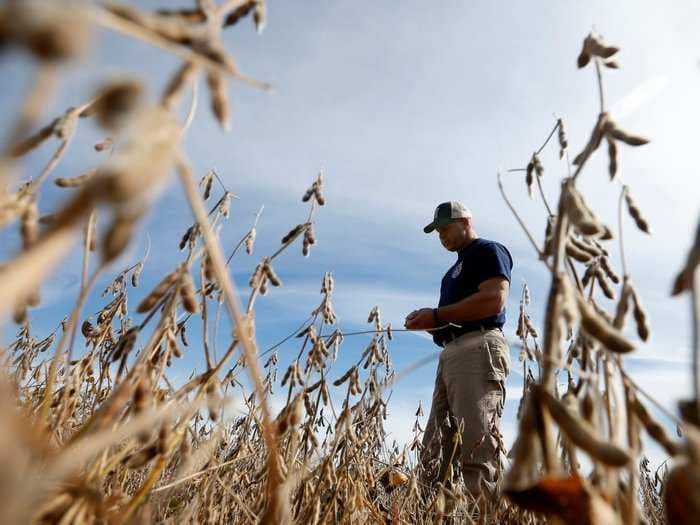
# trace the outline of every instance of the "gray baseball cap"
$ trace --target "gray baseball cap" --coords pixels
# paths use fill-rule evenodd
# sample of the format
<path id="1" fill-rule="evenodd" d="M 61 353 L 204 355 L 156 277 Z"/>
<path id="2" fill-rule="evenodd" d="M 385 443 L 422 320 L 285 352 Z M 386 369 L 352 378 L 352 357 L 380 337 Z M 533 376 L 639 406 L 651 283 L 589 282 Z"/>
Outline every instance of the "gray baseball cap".
<path id="1" fill-rule="evenodd" d="M 471 218 L 472 216 L 470 210 L 465 207 L 461 202 L 455 201 L 450 201 L 439 204 L 435 210 L 433 221 L 424 227 L 424 233 L 430 233 L 436 229 L 436 228 L 445 226 L 450 223 L 462 218 Z"/>

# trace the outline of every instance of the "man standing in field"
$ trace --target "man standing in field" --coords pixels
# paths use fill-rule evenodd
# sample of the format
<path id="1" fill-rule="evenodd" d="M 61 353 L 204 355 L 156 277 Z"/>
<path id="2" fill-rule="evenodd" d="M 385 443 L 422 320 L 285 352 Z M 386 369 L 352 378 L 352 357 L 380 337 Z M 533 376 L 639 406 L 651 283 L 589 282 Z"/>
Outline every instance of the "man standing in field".
<path id="1" fill-rule="evenodd" d="M 436 208 L 433 221 L 424 228 L 425 234 L 436 230 L 444 248 L 457 254 L 457 260 L 442 279 L 438 307 L 414 310 L 405 318 L 406 329 L 431 330 L 434 342 L 444 349 L 440 355 L 430 413 L 424 434 L 422 460 L 428 482 L 443 481 L 452 454 L 454 434 L 463 420 L 462 446 L 453 459 L 459 459 L 466 488 L 475 499 L 483 492 L 494 491 L 498 461 L 497 443 L 492 434 L 498 429 L 505 400 L 505 382 L 510 366 L 509 348 L 502 331 L 513 263 L 510 253 L 502 244 L 477 237 L 473 227 L 471 212 L 460 203 L 454 201 L 441 204 Z"/>

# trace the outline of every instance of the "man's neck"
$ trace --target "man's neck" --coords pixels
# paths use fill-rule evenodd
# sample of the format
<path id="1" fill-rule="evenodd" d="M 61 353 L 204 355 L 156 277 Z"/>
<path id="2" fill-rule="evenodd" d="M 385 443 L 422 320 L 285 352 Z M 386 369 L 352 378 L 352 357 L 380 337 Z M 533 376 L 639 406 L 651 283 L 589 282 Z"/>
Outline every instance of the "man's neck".
<path id="1" fill-rule="evenodd" d="M 461 252 L 470 245 L 478 238 L 476 234 L 469 235 L 471 236 L 466 237 L 464 243 L 458 248 L 457 252 L 458 254 Z"/>

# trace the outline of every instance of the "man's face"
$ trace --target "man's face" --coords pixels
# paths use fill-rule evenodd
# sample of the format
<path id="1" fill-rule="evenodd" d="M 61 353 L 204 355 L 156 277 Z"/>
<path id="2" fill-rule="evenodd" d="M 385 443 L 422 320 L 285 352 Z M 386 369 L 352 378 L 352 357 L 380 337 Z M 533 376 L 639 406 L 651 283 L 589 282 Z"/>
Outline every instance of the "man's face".
<path id="1" fill-rule="evenodd" d="M 436 230 L 438 233 L 442 245 L 449 251 L 458 251 L 463 245 L 466 239 L 468 219 L 458 219 L 443 227 L 438 227 Z"/>

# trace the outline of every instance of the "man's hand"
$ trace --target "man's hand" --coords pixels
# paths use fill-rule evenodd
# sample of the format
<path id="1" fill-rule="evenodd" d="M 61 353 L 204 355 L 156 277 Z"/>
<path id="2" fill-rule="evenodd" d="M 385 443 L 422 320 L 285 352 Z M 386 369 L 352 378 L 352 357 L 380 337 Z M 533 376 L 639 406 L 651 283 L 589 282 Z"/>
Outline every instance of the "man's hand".
<path id="1" fill-rule="evenodd" d="M 432 308 L 423 308 L 418 310 L 415 310 L 408 315 L 405 320 L 404 327 L 410 330 L 424 330 L 434 328 L 435 324 L 433 315 Z"/>

